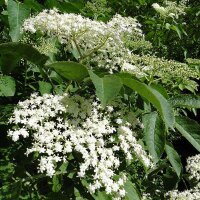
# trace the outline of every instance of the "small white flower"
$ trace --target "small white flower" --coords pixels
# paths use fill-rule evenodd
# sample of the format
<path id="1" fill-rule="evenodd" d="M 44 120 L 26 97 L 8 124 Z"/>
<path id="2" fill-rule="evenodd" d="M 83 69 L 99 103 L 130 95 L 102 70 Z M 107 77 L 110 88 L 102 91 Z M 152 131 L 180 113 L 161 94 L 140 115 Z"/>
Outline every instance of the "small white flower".
<path id="1" fill-rule="evenodd" d="M 10 123 L 14 123 L 20 128 L 14 128 L 8 132 L 8 136 L 15 141 L 29 137 L 33 141 L 26 152 L 26 156 L 34 152 L 39 152 L 39 159 L 38 172 L 45 173 L 52 178 L 56 171 L 56 166 L 64 162 L 70 162 L 70 153 L 77 151 L 81 156 L 83 161 L 79 164 L 78 177 L 85 178 L 88 174 L 86 173 L 93 171 L 93 179 L 89 186 L 89 191 L 93 193 L 100 188 L 104 188 L 107 194 L 111 194 L 120 199 L 124 197 L 125 193 L 123 188 L 126 178 L 122 174 L 118 181 L 113 180 L 116 175 L 121 162 L 118 156 L 118 151 L 123 151 L 127 159 L 133 159 L 131 154 L 134 154 L 142 160 L 146 166 L 151 167 L 151 160 L 141 146 L 137 142 L 134 130 L 136 124 L 133 125 L 125 120 L 131 114 L 126 105 L 120 100 L 109 107 L 104 109 L 100 106 L 100 102 L 96 100 L 92 95 L 90 98 L 85 98 L 78 95 L 70 96 L 68 93 L 61 96 L 57 95 L 52 95 L 46 94 L 40 97 L 36 94 L 32 94 L 30 99 L 20 102 L 9 121 Z M 134 119 L 136 123 L 140 123 Z M 115 114 L 110 114 L 111 111 Z M 116 121 L 119 123 L 112 123 Z M 120 115 L 123 119 L 119 118 Z"/>

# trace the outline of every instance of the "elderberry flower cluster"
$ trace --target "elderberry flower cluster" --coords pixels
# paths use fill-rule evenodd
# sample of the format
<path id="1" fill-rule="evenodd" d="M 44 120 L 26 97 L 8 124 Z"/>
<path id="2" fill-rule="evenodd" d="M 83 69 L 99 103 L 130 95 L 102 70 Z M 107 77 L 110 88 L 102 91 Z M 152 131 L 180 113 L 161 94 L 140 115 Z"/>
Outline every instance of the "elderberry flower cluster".
<path id="1" fill-rule="evenodd" d="M 152 200 L 151 195 L 150 193 L 143 193 L 142 196 L 142 200 Z"/>
<path id="2" fill-rule="evenodd" d="M 174 1 L 171 1 L 165 0 L 163 3 L 164 6 L 161 6 L 157 3 L 153 3 L 152 6 L 160 15 L 160 16 L 165 18 L 170 17 L 178 19 L 180 15 L 185 15 L 185 9 L 187 8 L 186 6 L 187 0 L 183 0 L 178 3 Z"/>
<path id="3" fill-rule="evenodd" d="M 197 181 L 198 181 L 196 186 L 195 187 L 188 190 L 187 190 L 180 192 L 178 190 L 174 190 L 170 191 L 166 194 L 166 197 L 169 197 L 170 200 L 189 200 L 187 199 L 195 200 L 199 200 L 200 198 L 200 182 L 199 184 L 200 178 L 200 154 L 197 154 L 197 155 L 190 157 L 187 160 L 187 164 L 186 169 L 189 174 L 189 179 L 193 179 Z"/>
<path id="4" fill-rule="evenodd" d="M 177 191 L 179 190 L 174 190 L 167 193 L 166 196 L 169 200 L 199 200 L 200 198 L 200 192 L 199 188 L 193 188 L 195 189 L 186 190 L 182 192 Z"/>
<path id="5" fill-rule="evenodd" d="M 197 154 L 197 155 L 190 157 L 187 159 L 187 164 L 186 169 L 190 175 L 189 177 L 190 179 L 194 179 L 198 181 L 200 181 L 200 154 Z"/>
<path id="6" fill-rule="evenodd" d="M 168 85 L 169 85 L 174 88 L 178 86 L 179 86 L 179 84 L 184 86 L 184 90 L 187 86 L 193 88 L 193 90 L 197 90 L 198 85 L 194 80 L 200 79 L 197 71 L 193 68 L 188 66 L 187 64 L 178 62 L 173 60 L 167 60 L 163 58 L 159 58 L 154 56 L 147 55 L 143 55 L 141 56 L 136 54 L 132 54 L 131 56 L 131 60 L 129 63 L 125 63 L 123 66 L 123 70 L 134 74 L 139 77 L 149 76 L 150 77 L 154 77 L 154 80 L 157 81 L 157 79 L 161 79 L 163 84 Z"/>
<path id="7" fill-rule="evenodd" d="M 73 95 L 65 94 L 61 96 L 57 95 L 50 95 L 46 94 L 42 96 L 33 93 L 29 99 L 18 103 L 18 107 L 14 111 L 14 113 L 9 122 L 16 125 L 8 133 L 14 142 L 20 139 L 31 139 L 31 146 L 27 149 L 26 154 L 37 152 L 39 155 L 39 162 L 38 171 L 46 174 L 51 177 L 56 173 L 56 165 L 71 161 L 70 155 L 73 155 L 75 160 L 78 153 L 81 157 L 83 161 L 77 160 L 77 175 L 82 179 L 87 179 L 87 174 L 94 181 L 89 181 L 89 185 L 88 190 L 92 193 L 102 188 L 115 199 L 122 199 L 125 195 L 124 184 L 126 181 L 126 175 L 120 175 L 118 179 L 114 178 L 118 173 L 117 171 L 122 161 L 126 159 L 131 160 L 135 158 L 142 161 L 145 167 L 150 168 L 153 166 L 150 156 L 145 152 L 140 144 L 138 144 L 136 139 L 137 135 L 136 130 L 142 125 L 130 110 L 119 100 L 103 109 L 98 101 L 95 97 L 85 98 L 78 95 Z M 121 156 L 124 152 L 123 160 Z"/>
<path id="8" fill-rule="evenodd" d="M 135 18 L 127 17 L 123 17 L 120 15 L 116 14 L 110 21 L 106 23 L 89 19 L 84 17 L 80 15 L 72 14 L 66 14 L 68 13 L 60 14 L 57 10 L 45 10 L 37 15 L 26 20 L 23 25 L 22 31 L 34 34 L 34 33 L 39 32 L 43 34 L 43 36 L 53 38 L 53 37 L 57 38 L 59 42 L 65 46 L 65 52 L 72 53 L 75 58 L 84 63 L 86 63 L 91 67 L 95 66 L 96 67 L 107 69 L 111 73 L 114 71 L 119 71 L 124 62 L 128 58 L 131 53 L 129 49 L 125 47 L 124 41 L 124 37 L 129 38 L 135 38 L 136 41 L 143 38 L 143 34 L 140 28 L 141 26 Z"/>
<path id="9" fill-rule="evenodd" d="M 90 68 L 100 69 L 112 73 L 121 71 L 133 74 L 138 77 L 154 78 L 155 81 L 159 80 L 163 84 L 174 88 L 187 89 L 194 92 L 197 88 L 197 83 L 194 81 L 199 78 L 198 72 L 184 63 L 179 63 L 172 60 L 167 60 L 150 55 L 138 55 L 133 52 L 147 51 L 151 48 L 151 44 L 144 40 L 144 36 L 141 30 L 141 26 L 135 18 L 127 17 L 123 17 L 117 13 L 110 21 L 106 23 L 90 19 L 76 14 L 60 13 L 54 9 L 52 10 L 44 10 L 36 16 L 30 18 L 25 21 L 22 28 L 24 35 L 23 42 L 31 44 L 35 47 L 42 53 L 49 55 L 49 53 L 53 54 L 62 53 L 61 57 L 66 56 L 66 60 L 74 60 L 74 59 Z M 61 51 L 56 50 L 55 40 L 57 43 L 57 39 L 61 46 L 62 46 Z M 40 32 L 41 37 L 32 40 L 35 32 Z M 166 1 L 165 4 L 169 7 L 170 13 L 173 6 L 169 6 L 170 3 Z"/>

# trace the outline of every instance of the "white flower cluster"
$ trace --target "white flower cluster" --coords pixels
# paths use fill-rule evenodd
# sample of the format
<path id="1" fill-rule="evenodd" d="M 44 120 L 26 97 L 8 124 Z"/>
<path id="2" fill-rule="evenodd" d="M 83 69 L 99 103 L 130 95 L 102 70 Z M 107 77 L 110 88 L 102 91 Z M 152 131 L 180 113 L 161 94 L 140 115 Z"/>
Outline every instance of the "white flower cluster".
<path id="1" fill-rule="evenodd" d="M 112 106 L 108 106 L 104 110 L 100 104 L 94 97 L 84 98 L 78 95 L 72 95 L 66 94 L 62 96 L 56 95 L 46 95 L 40 96 L 33 94 L 30 99 L 19 103 L 17 108 L 14 111 L 14 115 L 10 118 L 9 122 L 15 124 L 14 128 L 7 133 L 15 141 L 28 137 L 32 142 L 32 146 L 26 150 L 27 155 L 33 152 L 39 152 L 39 164 L 38 168 L 39 172 L 44 173 L 51 177 L 56 173 L 55 163 L 70 162 L 69 155 L 75 152 L 80 154 L 83 160 L 82 162 L 78 163 L 79 167 L 78 176 L 81 178 L 87 178 L 87 172 L 90 171 L 89 176 L 93 175 L 93 180 L 90 184 L 88 189 L 92 193 L 101 188 L 105 188 L 106 194 L 111 194 L 115 199 L 120 199 L 126 195 L 123 186 L 127 178 L 123 174 L 118 180 L 114 179 L 121 162 L 120 158 L 121 152 L 126 153 L 124 159 L 132 159 L 133 154 L 148 168 L 152 166 L 151 159 L 138 143 L 135 138 L 137 134 L 133 131 L 141 124 L 139 122 L 122 102 L 115 102 Z"/>
<path id="2" fill-rule="evenodd" d="M 190 157 L 187 160 L 187 164 L 186 169 L 189 174 L 190 174 L 189 178 L 198 181 L 198 184 L 193 188 L 189 190 L 187 190 L 180 192 L 177 190 L 170 191 L 165 195 L 171 199 L 169 200 L 189 200 L 187 199 L 194 200 L 200 200 L 200 182 L 199 184 L 200 178 L 200 154 L 197 154 L 197 155 Z"/>
<path id="3" fill-rule="evenodd" d="M 200 189 L 198 188 L 193 188 L 195 189 L 186 190 L 182 192 L 177 191 L 179 190 L 174 190 L 167 193 L 166 196 L 167 197 L 169 198 L 167 199 L 174 200 L 200 200 Z"/>
<path id="4" fill-rule="evenodd" d="M 126 155 L 126 157 L 128 160 L 132 160 L 132 151 L 143 163 L 143 164 L 149 168 L 154 166 L 150 159 L 146 156 L 146 152 L 145 152 L 140 144 L 138 144 L 135 137 L 133 137 L 133 135 L 132 131 L 129 127 L 125 126 L 120 126 L 118 130 L 119 136 L 120 146 L 122 150 L 123 150 Z"/>
<path id="5" fill-rule="evenodd" d="M 141 26 L 136 19 L 129 17 L 123 17 L 117 14 L 109 21 L 106 23 L 89 19 L 77 14 L 66 14 L 68 13 L 60 14 L 57 10 L 45 10 L 34 17 L 29 18 L 24 22 L 22 30 L 26 33 L 23 39 L 24 42 L 31 44 L 37 48 L 42 53 L 49 54 L 49 52 L 53 53 L 60 52 L 55 50 L 55 42 L 51 43 L 53 41 L 59 41 L 65 52 L 62 51 L 62 56 L 67 56 L 66 60 L 73 60 L 75 58 L 81 63 L 91 68 L 100 68 L 109 72 L 109 73 L 118 72 L 127 72 L 136 75 L 138 78 L 143 77 L 156 76 L 159 80 L 175 84 L 171 81 L 172 77 L 177 83 L 177 78 L 183 80 L 183 85 L 192 85 L 192 88 L 196 88 L 196 83 L 192 79 L 196 79 L 198 75 L 195 70 L 191 70 L 188 65 L 167 60 L 148 55 L 141 55 L 133 54 L 134 50 L 133 46 L 140 49 L 145 49 L 147 44 L 140 28 Z M 36 32 L 40 32 L 41 38 L 36 37 L 34 41 L 29 35 Z M 177 73 L 171 73 L 172 70 Z M 169 82 L 168 80 L 169 74 L 170 75 Z"/>
<path id="6" fill-rule="evenodd" d="M 186 169 L 190 175 L 189 177 L 190 179 L 194 179 L 198 181 L 200 181 L 200 154 L 197 154 L 197 155 L 187 158 L 187 164 Z"/>
<path id="7" fill-rule="evenodd" d="M 185 15 L 185 13 L 186 5 L 187 1 L 183 0 L 178 3 L 174 2 L 176 1 L 171 1 L 165 0 L 163 4 L 164 4 L 164 7 L 159 5 L 158 3 L 153 3 L 152 6 L 160 15 L 160 16 L 165 18 L 169 17 L 179 19 L 177 18 L 181 15 Z"/>
<path id="8" fill-rule="evenodd" d="M 86 18 L 80 15 L 72 14 L 66 14 L 68 13 L 61 14 L 55 10 L 45 10 L 37 15 L 26 20 L 23 25 L 22 31 L 25 32 L 34 33 L 38 31 L 44 35 L 50 37 L 56 37 L 61 44 L 65 45 L 66 51 L 71 53 L 80 61 L 86 63 L 92 67 L 106 68 L 110 73 L 121 70 L 121 66 L 126 62 L 131 53 L 129 49 L 125 47 L 124 41 L 123 39 L 124 37 L 129 38 L 129 37 L 134 38 L 137 40 L 143 38 L 143 35 L 139 24 L 136 19 L 129 17 L 123 17 L 117 14 L 107 23 L 97 21 Z"/>
<path id="9" fill-rule="evenodd" d="M 143 193 L 142 196 L 142 200 L 152 200 L 151 195 L 150 193 Z"/>

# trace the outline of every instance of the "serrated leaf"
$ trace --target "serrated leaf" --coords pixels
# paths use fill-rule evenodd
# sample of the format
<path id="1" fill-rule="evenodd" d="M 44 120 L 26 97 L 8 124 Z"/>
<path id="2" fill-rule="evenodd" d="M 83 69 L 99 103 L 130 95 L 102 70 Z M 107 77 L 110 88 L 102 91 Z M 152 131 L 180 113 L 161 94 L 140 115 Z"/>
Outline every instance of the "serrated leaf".
<path id="1" fill-rule="evenodd" d="M 148 114 L 145 114 L 143 118 L 143 119 L 145 139 L 146 144 L 149 151 L 152 157 L 155 162 L 159 162 L 158 161 L 164 151 L 165 145 L 165 127 L 163 122 L 159 117 L 157 113 L 158 112 L 152 112 Z"/>
<path id="2" fill-rule="evenodd" d="M 173 128 L 175 121 L 175 119 L 172 107 L 171 106 L 167 100 L 156 90 L 149 86 L 136 80 L 132 78 L 126 78 L 122 77 L 123 83 L 127 86 L 134 90 L 139 94 L 146 99 L 156 107 L 164 121 L 167 127 Z"/>
<path id="3" fill-rule="evenodd" d="M 3 73 L 7 74 L 13 71 L 16 66 L 17 62 L 22 58 L 32 62 L 33 63 L 39 66 L 42 66 L 47 61 L 48 57 L 41 53 L 30 45 L 16 42 L 10 42 L 8 43 L 4 43 L 0 44 L 0 52 L 1 58 L 0 56 L 1 64 L 1 69 Z"/>
<path id="4" fill-rule="evenodd" d="M 154 89 L 158 91 L 160 93 L 167 99 L 169 99 L 169 96 L 167 92 L 163 86 L 158 84 L 151 84 L 150 86 Z"/>
<path id="5" fill-rule="evenodd" d="M 20 38 L 21 35 L 20 30 L 23 23 L 25 19 L 29 17 L 30 13 L 30 9 L 25 5 L 20 2 L 17 2 L 12 0 L 8 0 L 7 8 L 8 12 L 8 18 L 10 29 L 10 33 L 9 33 L 13 42 L 17 42 Z"/>
<path id="6" fill-rule="evenodd" d="M 15 80 L 12 77 L 8 76 L 0 76 L 0 96 L 14 96 L 16 88 Z"/>
<path id="7" fill-rule="evenodd" d="M 200 152 L 200 125 L 195 121 L 183 116 L 177 116 L 175 126 L 176 128 L 182 135 L 184 137 Z"/>
<path id="8" fill-rule="evenodd" d="M 183 94 L 175 97 L 171 97 L 173 98 L 169 99 L 169 103 L 170 102 L 172 106 L 176 107 L 180 107 L 195 108 L 200 108 L 200 96 L 192 95 Z"/>
<path id="9" fill-rule="evenodd" d="M 60 75 L 65 78 L 69 80 L 74 80 L 78 81 L 82 80 L 86 77 L 88 76 L 88 72 L 87 68 L 83 65 L 79 63 L 70 61 L 61 61 L 57 62 L 46 65 L 46 67 L 52 68 Z"/>
<path id="10" fill-rule="evenodd" d="M 114 75 L 107 75 L 102 78 L 101 78 L 91 71 L 89 71 L 90 77 L 94 85 L 96 90 L 96 94 L 98 98 L 99 98 L 103 107 L 105 107 L 108 102 L 116 97 L 120 91 L 122 86 L 122 83 L 120 78 Z"/>
<path id="11" fill-rule="evenodd" d="M 124 186 L 125 192 L 126 190 L 125 200 L 141 200 L 141 198 L 137 190 L 133 184 L 133 183 L 128 180 L 127 180 Z"/>
<path id="12" fill-rule="evenodd" d="M 50 83 L 42 81 L 40 81 L 38 82 L 39 86 L 39 90 L 41 94 L 41 95 L 46 94 L 50 94 L 52 89 L 52 85 Z"/>
<path id="13" fill-rule="evenodd" d="M 165 145 L 165 149 L 169 160 L 178 177 L 180 177 L 182 173 L 183 168 L 182 165 L 181 160 L 178 153 L 176 151 L 171 144 L 170 145 L 169 143 Z"/>

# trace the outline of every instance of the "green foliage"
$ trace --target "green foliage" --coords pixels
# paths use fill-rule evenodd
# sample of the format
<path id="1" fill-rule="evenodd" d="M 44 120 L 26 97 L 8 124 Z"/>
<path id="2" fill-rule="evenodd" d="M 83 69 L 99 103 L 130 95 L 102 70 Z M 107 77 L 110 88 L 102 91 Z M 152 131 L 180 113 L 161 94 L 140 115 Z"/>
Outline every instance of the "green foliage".
<path id="1" fill-rule="evenodd" d="M 52 89 L 52 85 L 50 83 L 42 81 L 40 81 L 38 82 L 39 86 L 39 90 L 41 94 L 41 95 L 46 94 L 44 93 L 50 94 Z"/>
<path id="2" fill-rule="evenodd" d="M 54 175 L 52 179 L 53 186 L 52 187 L 52 191 L 55 192 L 59 192 L 60 191 L 62 186 L 60 182 L 59 177 L 58 175 Z"/>
<path id="3" fill-rule="evenodd" d="M 173 97 L 169 100 L 173 107 L 179 107 L 194 108 L 200 108 L 200 97 L 195 95 L 183 94 L 182 95 L 176 96 Z"/>
<path id="4" fill-rule="evenodd" d="M 39 3 L 35 0 L 25 0 L 24 3 L 28 8 L 36 12 L 39 12 L 43 10 L 44 8 L 44 6 Z"/>
<path id="5" fill-rule="evenodd" d="M 17 62 L 22 58 L 32 62 L 36 64 L 41 67 L 46 62 L 47 58 L 48 57 L 44 55 L 39 53 L 37 50 L 30 45 L 26 44 L 18 43 L 13 43 L 9 42 L 11 43 L 6 43 L 0 44 L 0 52 L 1 58 L 0 56 L 1 61 L 0 65 L 3 73 L 7 74 L 13 71 L 16 66 Z"/>
<path id="6" fill-rule="evenodd" d="M 108 195 L 104 192 L 98 191 L 96 195 L 93 195 L 94 199 L 97 200 L 111 200 L 112 199 L 111 196 Z"/>
<path id="7" fill-rule="evenodd" d="M 137 190 L 134 185 L 131 181 L 127 180 L 124 187 L 125 187 L 126 194 L 125 198 L 126 200 L 130 200 L 134 199 L 135 200 L 139 200 L 141 199 L 140 195 L 139 195 Z"/>
<path id="8" fill-rule="evenodd" d="M 183 136 L 184 137 L 199 151 L 200 151 L 200 133 L 199 135 L 200 126 L 197 122 L 186 117 L 181 116 L 177 116 L 176 118 L 176 122 L 175 126 L 176 128 Z"/>
<path id="9" fill-rule="evenodd" d="M 158 162 L 162 155 L 164 151 L 165 145 L 165 127 L 163 121 L 161 120 L 156 112 L 152 112 L 148 114 L 145 114 L 143 117 L 144 131 L 144 138 L 148 149 L 155 162 Z"/>
<path id="10" fill-rule="evenodd" d="M 96 89 L 96 94 L 98 98 L 99 98 L 101 102 L 103 107 L 105 107 L 108 102 L 118 95 L 122 86 L 122 83 L 120 78 L 114 75 L 107 75 L 102 78 L 98 77 L 96 74 L 91 71 L 89 71 L 90 77 Z"/>
<path id="11" fill-rule="evenodd" d="M 91 17 L 95 19 L 100 19 L 98 20 L 107 21 L 105 20 L 109 19 L 112 9 L 112 8 L 108 6 L 108 2 L 105 0 L 90 0 L 92 1 L 87 1 L 85 5 L 82 10 L 83 14 L 85 14 L 87 16 Z"/>
<path id="12" fill-rule="evenodd" d="M 52 63 L 48 65 L 45 66 L 48 67 L 53 68 L 58 74 L 69 80 L 75 80 L 79 81 L 83 79 L 88 76 L 88 72 L 86 67 L 83 65 L 79 63 L 68 61 L 62 61 L 58 62 Z"/>
<path id="13" fill-rule="evenodd" d="M 172 146 L 171 144 L 166 144 L 165 146 L 165 150 L 167 154 L 169 160 L 178 177 L 180 178 L 181 174 L 182 176 L 183 167 L 181 163 L 181 160 L 179 155 L 176 151 Z"/>
<path id="14" fill-rule="evenodd" d="M 125 85 L 136 91 L 139 94 L 151 103 L 157 108 L 164 121 L 166 125 L 167 126 L 173 129 L 174 124 L 175 120 L 172 108 L 170 104 L 168 102 L 160 93 L 149 86 L 136 80 L 132 78 L 122 78 L 124 85 Z"/>
<path id="15" fill-rule="evenodd" d="M 7 6 L 4 1 L 0 1 L 0 9 L 1 13 L 0 20 L 0 67 L 1 71 L 0 78 L 0 127 L 1 131 L 0 152 L 0 200 L 12 199 L 31 199 L 35 200 L 42 199 L 71 199 L 84 200 L 88 199 L 109 200 L 113 197 L 100 190 L 91 195 L 87 190 L 88 184 L 83 184 L 83 180 L 79 179 L 75 170 L 82 158 L 76 155 L 70 155 L 70 161 L 57 167 L 57 172 L 51 179 L 42 174 L 36 174 L 35 170 L 37 154 L 25 158 L 24 154 L 26 145 L 23 140 L 12 145 L 6 135 L 12 125 L 8 124 L 8 119 L 16 106 L 16 103 L 29 97 L 32 92 L 61 94 L 66 91 L 73 95 L 77 93 L 90 95 L 95 93 L 104 108 L 119 97 L 124 101 L 129 109 L 135 112 L 138 119 L 142 119 L 144 130 L 139 128 L 138 135 L 141 143 L 148 151 L 156 165 L 152 171 L 144 170 L 142 166 L 136 162 L 123 161 L 119 170 L 128 174 L 129 178 L 125 184 L 126 200 L 141 200 L 144 193 L 149 193 L 152 198 L 156 200 L 165 199 L 164 194 L 169 190 L 176 189 L 180 186 L 184 189 L 183 183 L 188 186 L 192 184 L 181 163 L 182 158 L 185 162 L 186 157 L 183 151 L 178 149 L 177 140 L 179 134 L 181 143 L 184 137 L 188 142 L 189 150 L 188 155 L 193 153 L 192 146 L 200 152 L 200 125 L 195 120 L 189 109 L 197 109 L 197 121 L 199 117 L 200 99 L 198 92 L 198 83 L 200 68 L 199 54 L 200 50 L 200 36 L 198 30 L 200 19 L 199 9 L 200 5 L 196 2 L 188 1 L 187 9 L 183 8 L 185 14 L 174 17 L 166 16 L 152 8 L 152 4 L 156 2 L 152 0 L 130 0 L 126 1 L 104 0 L 79 1 L 75 0 L 64 1 L 50 0 L 41 1 L 31 0 L 20 1 L 8 0 Z M 145 73 L 145 77 L 134 78 L 129 74 L 109 74 L 103 70 L 95 71 L 96 62 L 92 66 L 93 71 L 89 70 L 88 66 L 79 62 L 80 56 L 77 49 L 73 49 L 70 55 L 65 55 L 65 45 L 57 45 L 56 38 L 41 39 L 40 32 L 34 35 L 35 44 L 28 42 L 33 38 L 22 39 L 20 29 L 24 20 L 32 14 L 54 7 L 62 12 L 71 13 L 80 13 L 91 18 L 104 21 L 108 21 L 116 12 L 126 16 L 135 15 L 140 22 L 146 38 L 124 38 L 125 46 L 132 51 L 132 64 Z M 165 2 L 156 1 L 162 6 L 166 8 Z M 152 67 L 154 69 L 145 71 L 145 67 Z M 185 113 L 193 119 L 186 117 L 180 114 Z M 69 61 L 71 57 L 78 62 Z M 119 152 L 120 155 L 124 161 L 124 155 Z"/>
<path id="16" fill-rule="evenodd" d="M 13 0 L 8 0 L 7 11 L 8 9 L 8 18 L 10 29 L 10 33 L 9 33 L 13 42 L 15 42 L 19 41 L 21 35 L 20 33 L 20 29 L 25 19 L 29 17 L 30 13 L 30 11 L 29 7 L 19 2 L 17 2 Z"/>
<path id="17" fill-rule="evenodd" d="M 83 0 L 78 1 L 74 0 L 66 1 L 48 0 L 46 0 L 45 3 L 45 7 L 52 8 L 50 9 L 55 8 L 56 8 L 61 11 L 63 12 L 72 13 L 79 13 L 81 9 L 82 7 L 83 9 L 84 4 Z"/>
<path id="18" fill-rule="evenodd" d="M 16 88 L 15 80 L 12 77 L 8 76 L 1 76 L 0 74 L 0 96 L 14 96 Z"/>

